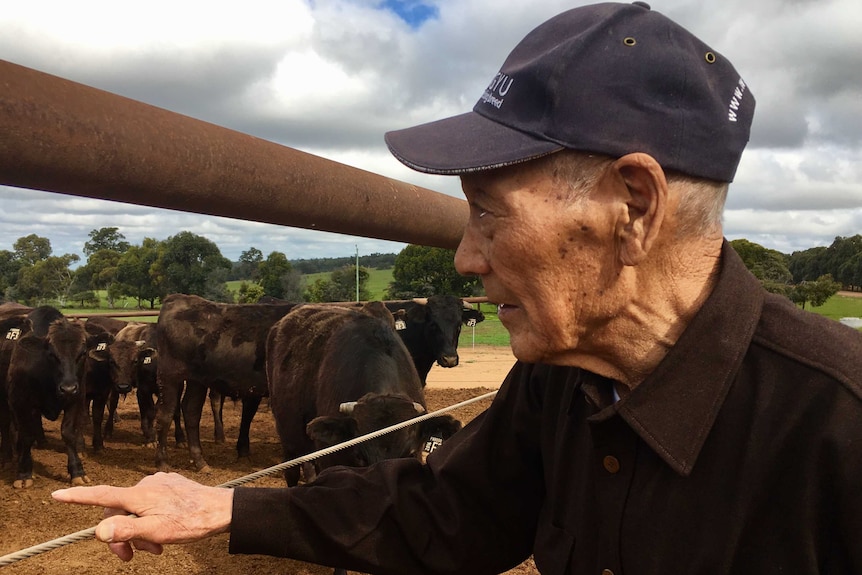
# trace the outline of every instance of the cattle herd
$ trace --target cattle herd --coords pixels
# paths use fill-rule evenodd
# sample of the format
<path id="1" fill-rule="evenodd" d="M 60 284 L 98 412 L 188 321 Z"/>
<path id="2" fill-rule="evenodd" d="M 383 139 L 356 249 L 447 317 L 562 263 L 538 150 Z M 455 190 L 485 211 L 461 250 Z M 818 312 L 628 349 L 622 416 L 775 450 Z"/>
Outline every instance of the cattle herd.
<path id="1" fill-rule="evenodd" d="M 449 368 L 458 364 L 457 344 L 462 324 L 482 321 L 482 315 L 458 297 L 441 295 L 421 300 L 356 304 L 305 304 L 268 299 L 255 304 L 222 304 L 191 295 L 175 294 L 165 297 L 156 323 L 129 322 L 97 315 L 83 321 L 68 318 L 51 306 L 28 307 L 7 301 L 0 306 L 0 464 L 17 463 L 15 489 L 33 486 L 33 445 L 45 442 L 42 417 L 55 421 L 62 415 L 61 431 L 71 485 L 90 483 L 79 454 L 85 449 L 85 432 L 91 426 L 92 449 L 99 452 L 112 434 L 119 397 L 135 393 L 140 413 L 141 444 L 154 448 L 154 470 L 168 470 L 167 445 L 172 427 L 177 446 L 187 445 L 193 466 L 200 471 L 208 469 L 201 446 L 200 423 L 204 406 L 209 396 L 217 444 L 225 441 L 221 413 L 225 397 L 242 402 L 242 416 L 236 447 L 238 457 L 250 455 L 249 430 L 262 398 L 268 398 L 286 460 L 425 414 L 424 383 L 433 363 Z M 437 444 L 459 430 L 461 423 L 447 415 L 434 417 L 321 458 L 301 469 L 307 480 L 329 465 L 366 465 L 390 457 L 420 457 L 424 446 Z M 285 480 L 292 486 L 300 481 L 300 468 L 285 470 Z"/>

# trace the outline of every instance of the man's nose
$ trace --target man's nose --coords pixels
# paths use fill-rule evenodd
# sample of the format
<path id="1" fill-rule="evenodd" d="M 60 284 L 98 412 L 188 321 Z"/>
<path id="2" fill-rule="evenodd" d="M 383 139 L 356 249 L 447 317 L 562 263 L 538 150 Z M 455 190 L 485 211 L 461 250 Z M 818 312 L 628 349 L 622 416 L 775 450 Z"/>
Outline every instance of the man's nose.
<path id="1" fill-rule="evenodd" d="M 489 267 L 484 251 L 486 247 L 485 243 L 472 225 L 468 224 L 465 230 L 460 243 L 456 251 L 454 261 L 455 267 L 459 274 L 466 275 L 483 275 L 489 272 Z"/>

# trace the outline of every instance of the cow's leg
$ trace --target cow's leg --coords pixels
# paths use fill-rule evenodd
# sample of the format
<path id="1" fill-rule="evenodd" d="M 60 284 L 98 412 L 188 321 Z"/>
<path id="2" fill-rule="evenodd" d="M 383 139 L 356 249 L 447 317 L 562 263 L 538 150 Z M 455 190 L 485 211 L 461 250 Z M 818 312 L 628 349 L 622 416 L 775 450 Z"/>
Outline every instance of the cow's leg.
<path id="1" fill-rule="evenodd" d="M 167 438 L 168 434 L 174 414 L 179 407 L 178 402 L 178 395 L 172 385 L 163 380 L 161 373 L 158 374 L 158 386 L 159 392 L 156 407 L 156 432 L 158 441 L 156 450 L 155 463 L 158 471 L 169 471 L 167 451 Z M 181 382 L 178 388 L 182 389 Z"/>
<path id="2" fill-rule="evenodd" d="M 72 485 L 81 485 L 92 482 L 85 474 L 82 462 L 78 452 L 78 438 L 82 436 L 82 422 L 86 417 L 86 401 L 82 398 L 74 398 L 65 408 L 61 425 L 61 436 L 65 444 L 67 456 L 67 467 Z"/>
<path id="3" fill-rule="evenodd" d="M 250 426 L 254 416 L 257 412 L 261 401 L 261 396 L 250 395 L 242 397 L 242 412 L 241 421 L 236 449 L 237 447 L 238 458 L 248 458 L 250 455 Z"/>
<path id="4" fill-rule="evenodd" d="M 187 448 L 187 440 L 182 421 L 182 414 L 181 409 L 178 408 L 175 412 L 174 417 L 175 441 L 178 448 Z"/>
<path id="5" fill-rule="evenodd" d="M 209 394 L 211 410 L 213 415 L 214 425 L 214 439 L 216 444 L 221 444 L 225 442 L 225 437 L 223 421 L 223 417 L 224 395 L 211 388 Z"/>
<path id="6" fill-rule="evenodd" d="M 12 426 L 11 421 L 11 414 L 6 397 L 0 397 L 0 467 L 5 467 L 6 464 L 12 461 L 13 451 Z M 0 386 L 5 385 L 5 382 L 0 381 Z"/>
<path id="7" fill-rule="evenodd" d="M 144 446 L 151 447 L 156 446 L 156 438 L 154 428 L 154 424 L 156 417 L 156 405 L 153 399 L 153 394 L 146 390 L 138 387 L 136 394 L 140 415 L 140 421 L 143 438 Z M 178 403 L 174 402 L 177 408 Z"/>
<path id="8" fill-rule="evenodd" d="M 102 422 L 104 418 L 104 414 L 107 401 L 106 393 L 100 392 L 93 398 L 91 410 L 93 439 L 92 437 L 93 450 L 99 453 L 104 447 L 104 443 L 102 433 Z M 107 421 L 111 421 L 111 416 L 110 414 Z"/>
<path id="9" fill-rule="evenodd" d="M 282 472 L 286 483 L 289 487 L 291 487 L 298 485 L 301 474 L 299 465 L 293 467 L 287 468 Z M 291 453 L 289 454 L 285 452 L 284 457 L 284 461 L 289 461 L 295 458 L 295 454 Z"/>
<path id="10" fill-rule="evenodd" d="M 18 433 L 17 443 L 18 461 L 16 478 L 13 483 L 13 487 L 17 489 L 24 488 L 30 488 L 33 484 L 33 479 L 32 475 L 33 469 L 32 448 L 35 442 L 42 424 L 41 419 L 41 414 L 37 411 L 29 411 L 25 414 L 19 414 L 15 422 Z"/>
<path id="11" fill-rule="evenodd" d="M 182 401 L 182 413 L 185 423 L 190 455 L 196 471 L 208 472 L 210 469 L 203 457 L 200 436 L 200 422 L 203 406 L 206 401 L 207 387 L 189 379 L 186 383 L 186 389 Z"/>
<path id="12" fill-rule="evenodd" d="M 35 433 L 35 446 L 40 449 L 46 449 L 48 446 L 48 442 L 45 433 L 40 415 L 38 421 L 38 426 Z"/>
<path id="13" fill-rule="evenodd" d="M 106 439 L 112 437 L 115 420 L 117 413 L 119 394 L 115 389 L 110 389 L 107 402 L 108 408 L 108 416 L 104 424 L 104 436 Z"/>
<path id="14" fill-rule="evenodd" d="M 181 396 L 183 390 L 178 388 L 177 403 L 177 408 L 174 414 L 175 441 L 178 449 L 182 449 L 187 448 L 186 436 L 182 422 L 182 415 L 180 405 Z"/>

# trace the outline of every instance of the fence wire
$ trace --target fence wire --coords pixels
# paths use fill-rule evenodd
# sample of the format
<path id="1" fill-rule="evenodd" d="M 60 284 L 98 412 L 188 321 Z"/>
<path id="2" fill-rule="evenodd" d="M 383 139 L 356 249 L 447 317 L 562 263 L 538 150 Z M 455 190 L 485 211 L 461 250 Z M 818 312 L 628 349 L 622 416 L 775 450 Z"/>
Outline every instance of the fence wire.
<path id="1" fill-rule="evenodd" d="M 289 468 L 306 463 L 358 444 L 404 428 L 479 401 L 495 397 L 497 390 L 470 399 L 361 436 L 345 442 L 311 453 L 218 485 L 215 487 L 228 488 L 234 488 L 283 471 Z M 95 534 L 96 526 L 73 533 L 0 557 L 0 567 L 12 564 L 25 559 L 68 545 L 93 538 Z"/>

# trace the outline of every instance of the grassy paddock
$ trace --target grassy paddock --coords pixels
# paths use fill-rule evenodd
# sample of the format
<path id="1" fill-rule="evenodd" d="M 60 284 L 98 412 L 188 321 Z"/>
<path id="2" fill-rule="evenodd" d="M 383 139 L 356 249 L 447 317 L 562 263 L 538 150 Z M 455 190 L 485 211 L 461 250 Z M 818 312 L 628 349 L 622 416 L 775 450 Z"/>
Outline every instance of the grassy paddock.
<path id="1" fill-rule="evenodd" d="M 817 307 L 806 306 L 806 309 L 815 313 L 828 317 L 832 319 L 839 320 L 844 317 L 862 317 L 862 297 L 856 297 L 836 294 L 824 303 L 824 305 Z"/>
<path id="2" fill-rule="evenodd" d="M 470 347 L 475 343 L 476 345 L 509 346 L 509 335 L 497 316 L 496 307 L 492 304 L 485 303 L 480 305 L 480 309 L 484 315 L 485 319 L 474 327 L 463 326 L 459 340 L 459 347 Z"/>
<path id="3" fill-rule="evenodd" d="M 505 346 L 509 345 L 509 335 L 498 319 L 495 306 L 483 303 L 480 307 L 486 319 L 472 328 L 464 325 L 459 342 L 459 346 L 482 345 L 490 345 Z M 862 298 L 845 295 L 839 293 L 829 299 L 824 305 L 816 307 L 806 306 L 807 310 L 837 321 L 844 317 L 862 317 Z M 85 308 L 65 307 L 61 310 L 67 315 L 77 315 L 98 313 L 103 314 L 134 311 L 136 301 L 130 298 L 126 298 L 116 301 L 113 308 L 108 307 L 104 292 L 100 290 L 101 305 L 97 308 Z M 373 299 L 385 299 L 384 295 L 392 278 L 392 268 L 384 270 L 370 269 L 370 276 L 368 286 Z M 127 321 L 155 322 L 157 316 L 122 317 Z M 318 278 L 329 279 L 330 272 L 305 275 L 309 284 Z M 241 281 L 227 282 L 227 288 L 235 293 L 238 291 Z"/>
<path id="4" fill-rule="evenodd" d="M 370 294 L 372 300 L 382 300 L 392 281 L 392 268 L 384 269 L 365 268 L 369 273 L 369 278 L 367 282 L 366 287 Z M 331 272 L 320 272 L 312 274 L 304 274 L 303 278 L 307 286 L 312 284 L 318 279 L 329 280 L 331 277 Z M 236 296 L 242 283 L 247 280 L 226 281 L 226 288 Z"/>

